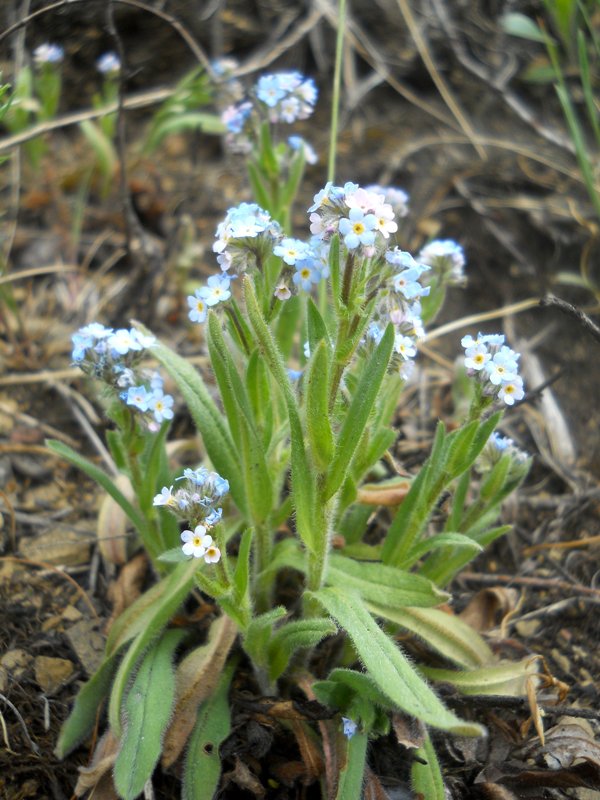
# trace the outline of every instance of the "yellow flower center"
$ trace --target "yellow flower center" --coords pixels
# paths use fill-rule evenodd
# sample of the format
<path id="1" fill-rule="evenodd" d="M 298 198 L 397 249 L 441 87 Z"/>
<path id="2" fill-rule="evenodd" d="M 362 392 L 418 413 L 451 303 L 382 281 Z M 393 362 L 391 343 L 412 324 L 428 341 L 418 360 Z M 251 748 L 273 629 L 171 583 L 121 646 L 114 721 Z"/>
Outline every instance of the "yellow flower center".
<path id="1" fill-rule="evenodd" d="M 363 223 L 361 222 L 355 222 L 353 226 L 353 230 L 355 234 L 360 235 L 364 233 L 365 231 L 365 227 Z"/>
<path id="2" fill-rule="evenodd" d="M 200 547 L 202 543 L 202 541 L 201 537 L 197 536 L 194 536 L 192 540 L 193 546 L 196 547 Z"/>

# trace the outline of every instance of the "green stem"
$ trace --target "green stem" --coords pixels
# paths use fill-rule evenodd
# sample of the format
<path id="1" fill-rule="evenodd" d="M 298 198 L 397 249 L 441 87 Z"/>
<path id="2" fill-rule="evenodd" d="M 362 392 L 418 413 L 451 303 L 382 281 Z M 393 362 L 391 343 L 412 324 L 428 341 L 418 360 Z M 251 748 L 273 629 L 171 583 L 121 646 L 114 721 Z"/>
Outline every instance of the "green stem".
<path id="1" fill-rule="evenodd" d="M 328 181 L 333 182 L 335 175 L 335 171 L 337 144 L 337 138 L 339 119 L 340 93 L 342 69 L 345 27 L 346 5 L 346 0 L 339 0 L 338 5 L 338 12 L 337 31 L 335 64 L 333 86 L 332 108 L 330 138 L 328 169 Z"/>
<path id="2" fill-rule="evenodd" d="M 266 581 L 263 576 L 272 556 L 272 547 L 273 543 L 270 530 L 264 525 L 256 525 L 254 541 L 255 546 L 254 551 L 255 556 L 254 560 L 255 590 L 255 607 L 257 613 L 263 613 L 271 607 L 271 580 Z"/>

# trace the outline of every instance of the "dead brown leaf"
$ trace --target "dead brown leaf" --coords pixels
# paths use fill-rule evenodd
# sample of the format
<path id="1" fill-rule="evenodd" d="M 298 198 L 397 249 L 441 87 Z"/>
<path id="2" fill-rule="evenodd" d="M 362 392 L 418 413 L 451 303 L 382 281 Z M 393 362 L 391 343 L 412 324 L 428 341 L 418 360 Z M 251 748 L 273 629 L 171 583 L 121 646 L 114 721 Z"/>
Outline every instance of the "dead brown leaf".
<path id="1" fill-rule="evenodd" d="M 409 749 L 415 749 L 423 746 L 426 736 L 426 729 L 424 724 L 416 718 L 399 713 L 394 713 L 392 717 L 392 726 L 398 743 Z"/>
<path id="2" fill-rule="evenodd" d="M 357 502 L 368 505 L 395 507 L 402 503 L 408 492 L 411 485 L 411 481 L 404 478 L 397 478 L 392 480 L 376 484 L 365 484 L 357 490 Z"/>
<path id="3" fill-rule="evenodd" d="M 224 774 L 223 777 L 226 782 L 233 782 L 241 789 L 251 792 L 256 797 L 264 797 L 266 793 L 264 788 L 258 779 L 244 763 L 236 756 L 234 769 Z"/>
<path id="4" fill-rule="evenodd" d="M 118 739 L 109 730 L 98 741 L 91 763 L 89 767 L 80 767 L 78 781 L 74 791 L 75 797 L 80 797 L 88 790 L 92 789 L 94 800 L 118 800 L 118 796 L 114 788 L 112 777 L 112 771 L 120 746 Z"/>
<path id="5" fill-rule="evenodd" d="M 306 724 L 300 721 L 293 720 L 291 726 L 295 736 L 305 768 L 305 782 L 309 784 L 315 781 L 323 774 L 324 766 L 321 749 L 316 740 L 313 732 Z"/>
<path id="6" fill-rule="evenodd" d="M 367 766 L 365 774 L 365 783 L 363 789 L 363 800 L 389 800 L 389 795 L 384 789 L 379 779 L 371 769 Z"/>
<path id="7" fill-rule="evenodd" d="M 125 564 L 127 560 L 127 529 L 130 523 L 127 516 L 121 507 L 108 493 L 102 501 L 98 515 L 97 524 L 97 538 L 100 551 L 104 559 L 110 563 L 117 565 Z M 134 494 L 130 479 L 122 474 L 113 479 L 116 486 L 129 501 L 133 500 Z"/>
<path id="8" fill-rule="evenodd" d="M 109 588 L 108 595 L 113 605 L 112 613 L 106 624 L 105 631 L 107 635 L 115 619 L 139 597 L 148 566 L 148 558 L 143 552 L 133 558 L 122 569 L 117 580 Z"/>
<path id="9" fill-rule="evenodd" d="M 480 590 L 472 599 L 467 606 L 459 615 L 462 620 L 481 633 L 489 631 L 498 625 L 501 619 L 514 610 L 518 602 L 519 595 L 515 589 L 504 587 L 493 587 Z"/>
<path id="10" fill-rule="evenodd" d="M 167 767 L 174 763 L 183 749 L 196 721 L 196 714 L 199 704 L 210 695 L 216 686 L 228 655 L 237 635 L 237 626 L 228 616 L 224 615 L 215 620 L 210 629 L 207 643 L 191 652 L 178 666 L 176 676 L 176 697 L 171 723 L 164 738 L 162 764 Z"/>

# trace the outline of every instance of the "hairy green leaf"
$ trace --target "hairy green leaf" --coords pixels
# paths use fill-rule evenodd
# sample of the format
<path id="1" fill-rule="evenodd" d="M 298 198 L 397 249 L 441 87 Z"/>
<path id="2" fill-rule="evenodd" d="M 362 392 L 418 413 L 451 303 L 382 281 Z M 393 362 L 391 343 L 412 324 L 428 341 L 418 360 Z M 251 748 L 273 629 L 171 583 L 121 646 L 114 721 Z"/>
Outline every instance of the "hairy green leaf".
<path id="1" fill-rule="evenodd" d="M 358 591 L 364 599 L 392 607 L 403 606 L 436 606 L 448 600 L 449 595 L 439 589 L 430 581 L 419 576 L 397 568 L 375 562 L 360 562 L 336 553 L 331 553 L 326 582 L 331 585 Z"/>
<path id="2" fill-rule="evenodd" d="M 286 669 L 291 658 L 297 650 L 316 646 L 325 637 L 334 634 L 337 630 L 336 626 L 328 619 L 312 618 L 311 619 L 297 620 L 285 624 L 274 632 L 268 645 L 269 676 L 272 681 L 276 680 Z"/>
<path id="3" fill-rule="evenodd" d="M 313 351 L 305 381 L 306 405 L 306 422 L 309 442 L 314 459 L 321 470 L 325 470 L 329 466 L 334 450 L 334 441 L 330 423 L 328 407 L 330 359 L 329 345 L 325 340 L 321 340 Z"/>
<path id="4" fill-rule="evenodd" d="M 169 578 L 164 591 L 154 598 L 154 602 L 147 608 L 144 617 L 145 624 L 131 644 L 122 661 L 114 681 L 109 704 L 109 721 L 114 734 L 118 737 L 121 735 L 121 711 L 123 699 L 127 686 L 143 654 L 152 642 L 166 626 L 172 616 L 180 606 L 189 592 L 192 584 L 194 574 L 198 568 L 197 559 L 192 559 L 187 563 L 178 565 Z M 140 621 L 139 616 L 136 620 L 138 628 Z"/>
<path id="5" fill-rule="evenodd" d="M 444 657 L 464 668 L 475 668 L 495 663 L 495 657 L 487 644 L 477 632 L 459 618 L 435 608 L 385 607 L 375 601 L 367 604 L 370 611 L 377 616 L 395 623 L 417 635 Z"/>
<path id="6" fill-rule="evenodd" d="M 185 631 L 172 630 L 165 633 L 145 655 L 123 704 L 124 731 L 114 768 L 115 787 L 124 800 L 133 800 L 141 794 L 147 781 L 151 776 L 160 756 L 162 738 L 171 714 L 174 697 L 174 676 L 173 659 L 175 650 L 185 635 Z"/>
<path id="7" fill-rule="evenodd" d="M 197 721 L 189 741 L 185 761 L 182 790 L 182 800 L 211 800 L 216 795 L 221 771 L 221 761 L 219 755 L 219 747 L 229 734 L 231 727 L 231 714 L 228 699 L 229 690 L 237 662 L 233 660 L 224 668 L 215 691 L 200 707 L 197 716 Z"/>
<path id="8" fill-rule="evenodd" d="M 483 731 L 480 726 L 460 719 L 444 706 L 432 689 L 426 684 L 400 650 L 375 622 L 356 593 L 341 590 L 336 587 L 323 589 L 308 594 L 322 605 L 348 634 L 361 660 L 378 687 L 396 707 L 422 720 L 429 725 L 461 735 L 480 735 Z"/>
<path id="9" fill-rule="evenodd" d="M 447 797 L 439 763 L 430 738 L 427 736 L 423 746 L 415 750 L 411 768 L 411 782 L 413 790 L 417 795 L 427 800 L 443 800 Z"/>
<path id="10" fill-rule="evenodd" d="M 342 425 L 337 442 L 335 455 L 327 475 L 324 499 L 326 500 L 333 496 L 345 479 L 351 462 L 366 426 L 388 366 L 394 342 L 394 328 L 390 324 L 362 373 L 361 377 Z"/>
<path id="11" fill-rule="evenodd" d="M 97 720 L 99 707 L 109 692 L 112 678 L 116 670 L 118 660 L 116 652 L 104 659 L 99 668 L 91 678 L 86 682 L 77 695 L 73 708 L 68 718 L 62 725 L 55 751 L 56 758 L 63 759 L 87 738 L 91 733 Z"/>

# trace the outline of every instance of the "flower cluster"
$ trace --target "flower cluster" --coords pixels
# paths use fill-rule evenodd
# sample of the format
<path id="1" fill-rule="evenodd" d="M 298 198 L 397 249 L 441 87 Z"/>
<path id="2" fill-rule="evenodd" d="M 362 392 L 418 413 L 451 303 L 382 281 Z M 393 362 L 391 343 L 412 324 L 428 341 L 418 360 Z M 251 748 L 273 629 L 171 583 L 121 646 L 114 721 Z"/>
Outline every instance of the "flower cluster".
<path id="1" fill-rule="evenodd" d="M 34 63 L 39 66 L 47 64 L 57 64 L 63 61 L 64 55 L 64 49 L 59 45 L 51 43 L 43 43 L 36 48 L 33 52 Z"/>
<path id="2" fill-rule="evenodd" d="M 384 247 L 391 234 L 397 232 L 397 224 L 394 220 L 394 212 L 391 204 L 385 201 L 385 195 L 362 188 L 358 184 L 347 182 L 343 187 L 335 186 L 329 181 L 324 188 L 315 196 L 313 205 L 309 208 L 311 233 L 324 241 L 329 241 L 335 233 L 339 233 L 341 240 L 349 251 L 359 250 L 363 256 L 372 257 Z"/>
<path id="3" fill-rule="evenodd" d="M 421 249 L 418 255 L 419 261 L 430 266 L 433 273 L 441 283 L 455 285 L 464 285 L 466 278 L 464 273 L 465 259 L 463 248 L 453 240 L 434 240 Z"/>
<path id="4" fill-rule="evenodd" d="M 188 522 L 194 530 L 186 529 L 181 534 L 183 554 L 197 558 L 203 557 L 207 563 L 217 563 L 222 555 L 209 532 L 220 522 L 222 516 L 221 499 L 229 490 L 229 482 L 216 473 L 202 467 L 195 470 L 189 468 L 185 469 L 183 475 L 176 480 L 185 482 L 174 490 L 173 486 L 165 487 L 154 498 L 154 506 L 166 508 L 179 518 Z"/>
<path id="5" fill-rule="evenodd" d="M 313 112 L 318 95 L 318 91 L 313 80 L 305 77 L 297 72 L 284 72 L 261 76 L 255 86 L 254 91 L 256 98 L 268 108 L 268 116 L 271 123 L 284 122 L 290 124 L 298 120 L 307 119 Z"/>
<path id="6" fill-rule="evenodd" d="M 483 388 L 483 395 L 488 396 L 494 396 L 501 401 L 510 406 L 524 397 L 523 379 L 518 375 L 518 362 L 520 355 L 504 344 L 505 336 L 498 334 L 486 335 L 479 333 L 476 339 L 469 335 L 462 338 L 461 343 L 465 351 L 465 358 L 464 362 L 468 375 L 475 376 Z"/>
<path id="7" fill-rule="evenodd" d="M 107 52 L 100 56 L 96 62 L 96 67 L 99 72 L 109 77 L 115 77 L 120 72 L 121 66 L 120 60 L 115 52 Z"/>
<path id="8" fill-rule="evenodd" d="M 72 361 L 86 373 L 102 381 L 118 393 L 119 398 L 128 406 L 140 413 L 144 422 L 150 430 L 156 431 L 163 421 L 173 418 L 173 396 L 164 393 L 163 379 L 158 372 L 149 372 L 140 368 L 140 363 L 146 349 L 151 348 L 156 342 L 155 337 L 146 335 L 135 329 L 116 329 L 108 328 L 99 323 L 91 323 L 77 331 L 72 337 L 73 348 Z"/>
<path id="9" fill-rule="evenodd" d="M 260 123 L 265 118 L 271 123 L 285 123 L 289 124 L 306 119 L 312 114 L 318 96 L 318 92 L 313 80 L 297 72 L 283 72 L 261 76 L 250 93 L 251 99 L 245 99 L 228 106 L 222 113 L 221 119 L 228 132 L 226 139 L 228 147 L 235 152 L 244 153 L 250 152 L 253 139 Z M 310 164 L 314 151 L 305 142 L 305 158 Z M 291 149 L 299 149 L 299 144 L 290 142 Z"/>
<path id="10" fill-rule="evenodd" d="M 231 281 L 237 276 L 229 274 L 229 270 L 238 273 L 244 272 L 249 268 L 257 267 L 260 271 L 264 262 L 273 252 L 273 248 L 282 238 L 281 226 L 255 203 L 242 203 L 238 206 L 229 209 L 225 218 L 217 227 L 216 238 L 213 248 L 222 271 L 220 275 L 214 275 L 208 278 L 207 285 L 198 289 L 186 299 L 190 308 L 188 315 L 191 321 L 201 323 L 205 321 L 209 309 L 231 298 Z"/>

